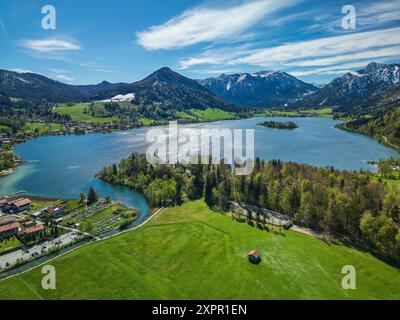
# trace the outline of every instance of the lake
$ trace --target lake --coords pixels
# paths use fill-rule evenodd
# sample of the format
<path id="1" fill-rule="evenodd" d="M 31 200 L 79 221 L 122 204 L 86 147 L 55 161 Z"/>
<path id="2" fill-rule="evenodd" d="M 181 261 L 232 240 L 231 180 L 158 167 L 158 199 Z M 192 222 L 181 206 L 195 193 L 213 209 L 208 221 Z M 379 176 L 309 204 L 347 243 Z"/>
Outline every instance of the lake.
<path id="1" fill-rule="evenodd" d="M 57 136 L 41 137 L 16 146 L 13 150 L 28 163 L 21 166 L 12 174 L 6 177 L 0 178 L 0 195 L 7 195 L 17 191 L 24 190 L 31 195 L 54 198 L 77 198 L 81 191 L 87 192 L 91 185 L 103 196 L 108 195 L 127 206 L 138 208 L 142 213 L 139 223 L 143 220 L 149 209 L 143 195 L 125 187 L 112 186 L 95 178 L 95 174 L 101 170 L 103 166 L 118 162 L 121 158 L 126 157 L 135 151 L 145 151 L 147 146 L 146 141 L 146 133 L 152 128 L 146 127 L 136 129 L 109 133 L 96 133 L 84 135 Z M 293 130 L 283 130 L 261 127 L 256 124 L 272 118 L 251 118 L 245 119 L 183 125 L 188 128 L 245 129 L 255 129 L 255 155 L 265 159 L 280 159 L 284 161 L 292 161 L 319 166 L 333 166 L 339 169 L 356 170 L 360 169 L 374 170 L 373 166 L 369 165 L 366 161 L 398 156 L 396 151 L 378 143 L 373 139 L 363 135 L 352 133 L 333 128 L 339 121 L 327 118 L 273 118 L 277 121 L 295 121 L 300 128 Z"/>

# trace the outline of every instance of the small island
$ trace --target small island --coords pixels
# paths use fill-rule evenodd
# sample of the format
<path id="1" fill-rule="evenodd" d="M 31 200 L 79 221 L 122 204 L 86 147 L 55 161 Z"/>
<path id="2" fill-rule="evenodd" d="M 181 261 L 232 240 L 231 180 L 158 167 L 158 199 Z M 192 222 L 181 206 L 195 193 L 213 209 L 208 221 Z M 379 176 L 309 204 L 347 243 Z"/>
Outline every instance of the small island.
<path id="1" fill-rule="evenodd" d="M 286 122 L 272 121 L 267 121 L 260 123 L 257 125 L 267 127 L 269 128 L 284 129 L 292 130 L 298 128 L 298 125 L 295 123 L 291 121 Z"/>

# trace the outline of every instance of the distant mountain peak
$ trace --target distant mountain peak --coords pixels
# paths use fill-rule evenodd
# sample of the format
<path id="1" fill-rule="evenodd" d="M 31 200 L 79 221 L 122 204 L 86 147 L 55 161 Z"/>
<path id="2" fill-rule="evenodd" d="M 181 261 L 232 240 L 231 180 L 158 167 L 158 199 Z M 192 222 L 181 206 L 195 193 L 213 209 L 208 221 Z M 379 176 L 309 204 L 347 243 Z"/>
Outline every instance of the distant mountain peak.
<path id="1" fill-rule="evenodd" d="M 387 64 L 371 62 L 364 68 L 357 71 L 349 72 L 340 77 L 335 78 L 319 91 L 310 95 L 302 102 L 304 106 L 311 106 L 315 105 L 328 106 L 334 106 L 348 109 L 358 105 L 362 105 L 368 97 L 378 94 L 383 91 L 392 88 L 400 83 L 400 64 Z"/>
<path id="2" fill-rule="evenodd" d="M 198 80 L 200 84 L 213 93 L 224 100 L 237 105 L 247 107 L 264 107 L 281 106 L 285 105 L 288 101 L 301 98 L 302 96 L 318 90 L 318 88 L 310 84 L 305 83 L 298 79 L 284 72 L 273 70 L 263 70 L 258 72 L 248 73 L 239 73 L 227 75 L 221 74 L 220 76 Z"/>

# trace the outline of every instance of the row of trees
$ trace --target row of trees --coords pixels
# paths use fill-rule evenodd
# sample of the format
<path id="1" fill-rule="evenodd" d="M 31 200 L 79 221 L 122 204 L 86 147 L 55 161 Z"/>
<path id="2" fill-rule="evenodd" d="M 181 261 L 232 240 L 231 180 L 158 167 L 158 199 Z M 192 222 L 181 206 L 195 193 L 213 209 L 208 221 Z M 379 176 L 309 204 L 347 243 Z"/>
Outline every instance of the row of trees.
<path id="1" fill-rule="evenodd" d="M 274 121 L 267 121 L 260 123 L 257 125 L 270 128 L 283 129 L 294 129 L 298 128 L 298 125 L 295 123 L 291 121 L 286 122 Z"/>
<path id="2" fill-rule="evenodd" d="M 152 206 L 158 206 L 170 203 L 179 205 L 183 200 L 203 197 L 210 208 L 226 210 L 230 200 L 254 205 L 283 213 L 289 216 L 298 224 L 333 235 L 341 235 L 362 241 L 388 257 L 399 260 L 400 254 L 400 201 L 397 193 L 389 189 L 385 182 L 374 180 L 369 173 L 340 171 L 329 168 L 319 168 L 304 164 L 288 163 L 277 161 L 266 162 L 256 158 L 253 174 L 246 176 L 235 176 L 229 165 L 187 165 L 179 164 L 174 166 L 166 165 L 149 165 L 144 155 L 134 154 L 117 165 L 104 168 L 98 176 L 109 182 L 127 185 L 144 193 Z"/>

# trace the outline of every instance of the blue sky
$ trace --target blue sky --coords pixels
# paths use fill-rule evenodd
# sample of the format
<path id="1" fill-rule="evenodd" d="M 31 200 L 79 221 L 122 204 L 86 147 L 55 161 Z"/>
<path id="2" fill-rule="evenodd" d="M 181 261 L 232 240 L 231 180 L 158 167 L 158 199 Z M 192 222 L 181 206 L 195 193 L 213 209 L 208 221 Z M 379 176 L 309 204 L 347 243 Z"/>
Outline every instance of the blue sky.
<path id="1" fill-rule="evenodd" d="M 218 75 L 222 73 L 249 72 L 268 69 L 285 71 L 307 82 L 324 83 L 351 70 L 358 70 L 371 61 L 390 63 L 400 61 L 400 0 L 360 1 L 256 0 L 205 1 L 187 0 L 103 0 L 99 1 L 59 0 L 34 1 L 29 0 L 0 0 L 0 68 L 22 72 L 35 72 L 69 84 L 82 84 L 97 83 L 103 80 L 114 82 L 131 82 L 139 80 L 160 67 L 167 66 L 189 77 L 200 78 Z M 41 25 L 44 16 L 41 12 L 44 5 L 53 5 L 56 10 L 56 30 L 44 30 Z M 356 10 L 356 30 L 342 29 L 343 5 L 353 5 Z"/>

